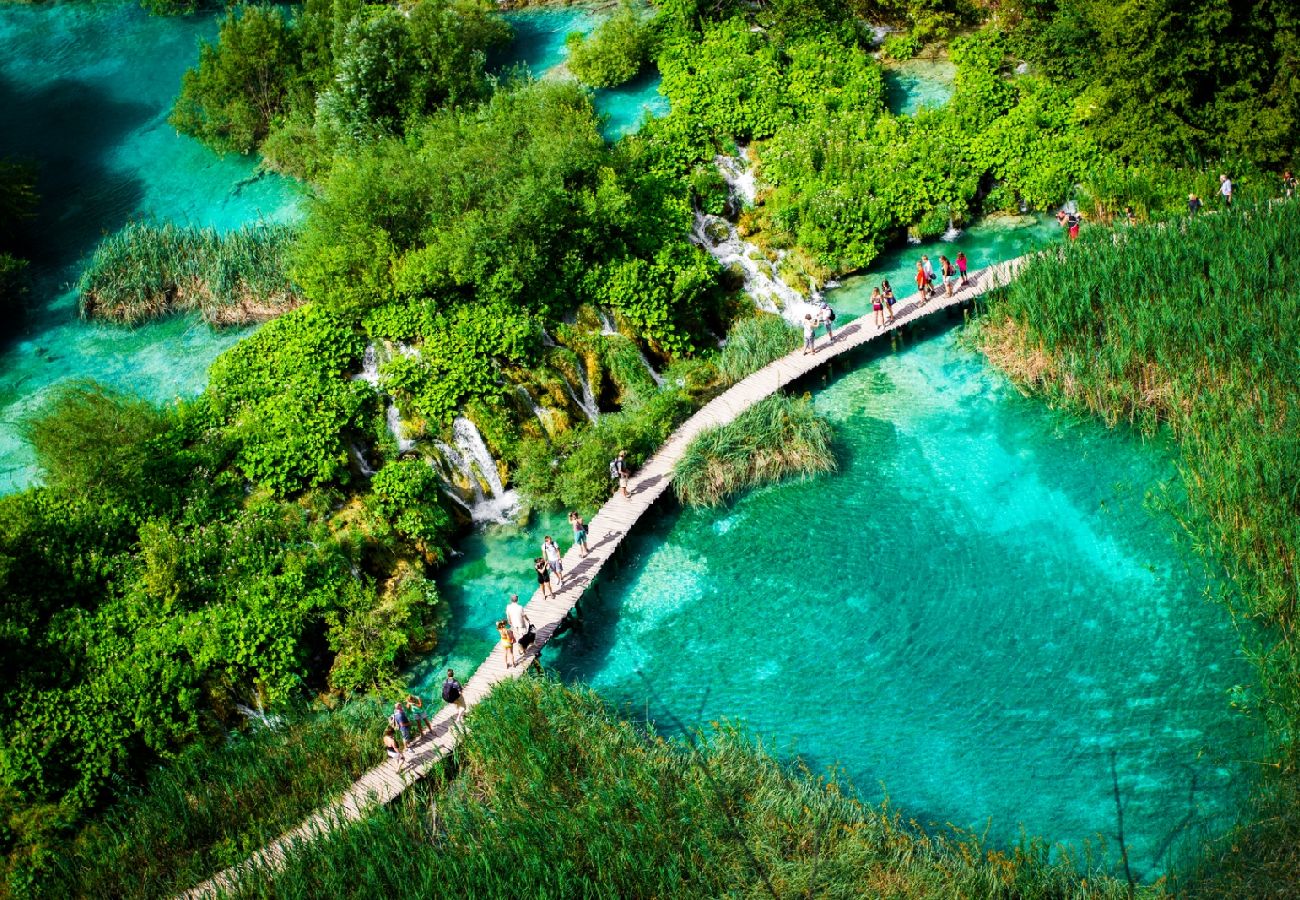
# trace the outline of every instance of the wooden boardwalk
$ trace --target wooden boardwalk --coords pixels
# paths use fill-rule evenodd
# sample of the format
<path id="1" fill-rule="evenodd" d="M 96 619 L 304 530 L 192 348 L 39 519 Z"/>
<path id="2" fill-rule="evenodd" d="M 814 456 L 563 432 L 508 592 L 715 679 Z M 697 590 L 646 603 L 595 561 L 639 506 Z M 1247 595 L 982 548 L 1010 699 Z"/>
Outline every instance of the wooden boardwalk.
<path id="1" fill-rule="evenodd" d="M 589 523 L 589 555 L 583 559 L 573 548 L 564 555 L 565 586 L 548 599 L 538 589 L 525 609 L 537 632 L 537 641 L 523 664 L 507 670 L 502 650 L 494 650 L 464 685 L 465 701 L 470 708 L 484 698 L 498 681 L 519 676 L 528 667 L 637 522 L 670 486 L 672 471 L 688 445 L 702 431 L 730 423 L 745 410 L 823 364 L 901 326 L 970 300 L 1013 277 L 1025 257 L 970 273 L 970 286 L 922 304 L 917 293 L 895 304 L 895 322 L 877 329 L 870 313 L 837 329 L 834 342 L 818 337 L 815 354 L 805 355 L 799 349 L 750 375 L 710 401 L 677 429 L 632 479 L 629 499 L 615 494 Z M 186 898 L 209 898 L 237 892 L 241 879 L 281 868 L 294 845 L 314 839 L 363 816 L 378 805 L 388 803 L 431 770 L 455 747 L 457 732 L 453 707 L 445 706 L 433 717 L 433 734 L 413 740 L 403 764 L 392 759 L 368 771 L 340 797 L 242 863 L 221 872 L 182 895 Z M 521 573 L 528 568 L 521 559 Z"/>

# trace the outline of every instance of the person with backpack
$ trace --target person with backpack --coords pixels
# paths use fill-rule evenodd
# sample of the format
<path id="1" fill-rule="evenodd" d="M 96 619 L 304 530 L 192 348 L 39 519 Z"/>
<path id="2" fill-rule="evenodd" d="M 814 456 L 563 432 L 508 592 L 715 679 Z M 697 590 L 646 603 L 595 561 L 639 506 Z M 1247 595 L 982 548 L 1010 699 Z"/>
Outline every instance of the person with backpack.
<path id="1" fill-rule="evenodd" d="M 424 707 L 423 699 L 414 694 L 408 694 L 406 701 L 407 714 L 410 720 L 421 733 L 432 734 L 432 727 L 430 718 Z"/>
<path id="2" fill-rule="evenodd" d="M 609 469 L 611 479 L 616 479 L 618 483 L 618 489 L 624 498 L 631 497 L 628 490 L 631 474 L 631 469 L 627 459 L 626 450 L 620 450 L 617 456 L 611 461 Z"/>
<path id="3" fill-rule="evenodd" d="M 833 331 L 833 326 L 836 316 L 835 312 L 823 297 L 818 301 L 819 319 L 824 328 L 828 337 L 828 343 L 833 343 L 835 338 Z"/>
<path id="4" fill-rule="evenodd" d="M 546 560 L 542 557 L 537 557 L 534 562 L 534 567 L 537 577 L 537 582 L 542 592 L 544 597 L 554 597 L 554 591 L 551 585 L 551 570 Z"/>
<path id="5" fill-rule="evenodd" d="M 952 280 L 956 273 L 952 264 L 946 256 L 941 255 L 940 258 L 942 283 L 947 297 L 952 297 L 953 291 Z"/>
<path id="6" fill-rule="evenodd" d="M 930 295 L 930 281 L 926 274 L 922 260 L 916 263 L 916 274 L 915 278 L 918 291 L 921 296 L 921 305 L 925 304 L 928 300 Z"/>
<path id="7" fill-rule="evenodd" d="M 466 714 L 467 707 L 464 699 L 462 686 L 455 678 L 453 670 L 449 667 L 442 688 L 442 697 L 444 702 L 457 707 L 457 722 L 463 722 Z"/>
<path id="8" fill-rule="evenodd" d="M 546 535 L 542 544 L 543 555 L 546 560 L 549 569 L 554 573 L 559 589 L 563 591 L 564 581 L 562 554 L 557 544 L 550 535 Z"/>
<path id="9" fill-rule="evenodd" d="M 404 745 L 409 745 L 410 741 L 410 735 L 409 722 L 402 704 L 399 700 L 394 704 L 393 711 L 389 719 L 390 725 L 401 734 Z"/>

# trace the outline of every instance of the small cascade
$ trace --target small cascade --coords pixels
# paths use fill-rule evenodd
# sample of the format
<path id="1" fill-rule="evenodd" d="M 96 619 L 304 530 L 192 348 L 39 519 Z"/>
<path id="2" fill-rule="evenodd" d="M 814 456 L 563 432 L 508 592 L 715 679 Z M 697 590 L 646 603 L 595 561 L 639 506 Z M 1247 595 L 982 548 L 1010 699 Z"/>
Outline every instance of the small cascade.
<path id="1" fill-rule="evenodd" d="M 372 343 L 367 345 L 363 357 L 362 371 L 353 376 L 353 380 L 364 381 L 377 389 L 379 381 L 379 373 L 378 369 L 379 363 L 378 351 L 375 345 Z"/>
<path id="2" fill-rule="evenodd" d="M 962 231 L 960 228 L 956 227 L 952 218 L 950 218 L 947 230 L 946 230 L 940 239 L 945 242 L 951 242 L 955 240 L 961 235 Z"/>
<path id="3" fill-rule="evenodd" d="M 602 328 L 601 335 L 613 335 L 618 334 L 613 321 L 605 310 L 601 309 L 598 312 Z"/>
<path id="4" fill-rule="evenodd" d="M 474 502 L 469 506 L 471 517 L 475 522 L 500 522 L 508 520 L 518 507 L 519 501 L 517 492 L 506 490 L 496 465 L 479 431 L 472 421 L 459 415 L 453 421 L 454 450 L 443 445 L 450 461 L 458 462 L 462 471 L 467 477 L 474 495 Z"/>
<path id="5" fill-rule="evenodd" d="M 533 397 L 523 385 L 517 385 L 516 390 L 525 401 L 547 435 L 551 435 L 554 433 L 556 413 L 537 404 Z"/>
<path id="6" fill-rule="evenodd" d="M 375 471 L 369 464 L 366 458 L 364 450 L 358 445 L 354 443 L 350 445 L 350 451 L 357 464 L 359 470 L 363 476 L 368 478 L 374 475 Z"/>
<path id="7" fill-rule="evenodd" d="M 743 278 L 745 291 L 759 308 L 782 315 L 793 324 L 801 323 L 805 314 L 814 311 L 814 307 L 798 292 L 781 280 L 773 266 L 756 246 L 742 239 L 733 224 L 724 218 L 704 213 L 696 210 L 690 239 L 713 256 L 723 267 L 738 270 Z M 754 176 L 742 157 L 719 157 L 714 160 L 735 199 L 752 205 L 756 192 Z"/>
<path id="8" fill-rule="evenodd" d="M 380 358 L 379 349 L 372 343 L 367 345 L 363 355 L 362 368 L 358 374 L 352 376 L 352 380 L 367 382 L 377 393 L 381 393 L 379 386 L 380 376 L 379 372 Z M 386 413 L 387 426 L 397 443 L 399 453 L 404 453 L 414 448 L 416 442 L 405 437 L 401 416 L 396 404 L 389 398 Z M 354 447 L 362 473 L 368 476 L 373 474 L 362 453 Z M 418 355 L 418 350 L 399 343 L 396 348 L 405 355 Z"/>
<path id="9" fill-rule="evenodd" d="M 399 454 L 412 450 L 416 445 L 415 441 L 406 437 L 400 412 L 395 402 L 390 400 L 386 415 L 387 426 L 396 441 Z"/>
<path id="10" fill-rule="evenodd" d="M 652 379 L 656 385 L 661 387 L 664 382 L 663 377 L 655 370 L 639 345 L 635 345 L 637 349 L 638 356 Z"/>
<path id="11" fill-rule="evenodd" d="M 600 417 L 599 409 L 588 374 L 586 370 L 585 362 L 580 357 L 577 369 L 577 374 L 582 394 L 581 408 L 591 421 L 595 421 Z"/>

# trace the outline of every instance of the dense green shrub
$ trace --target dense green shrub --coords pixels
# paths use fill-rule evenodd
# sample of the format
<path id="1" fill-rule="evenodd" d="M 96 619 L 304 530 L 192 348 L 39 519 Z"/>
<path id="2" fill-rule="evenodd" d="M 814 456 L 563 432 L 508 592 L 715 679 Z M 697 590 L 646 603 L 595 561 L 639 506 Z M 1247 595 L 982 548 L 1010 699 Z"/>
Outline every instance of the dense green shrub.
<path id="1" fill-rule="evenodd" d="M 779 358 L 791 352 L 800 345 L 800 334 L 779 316 L 765 313 L 760 313 L 737 321 L 730 330 L 718 361 L 719 373 L 730 383 L 735 383 Z"/>
<path id="2" fill-rule="evenodd" d="M 882 43 L 882 50 L 885 55 L 892 59 L 900 61 L 911 59 L 921 51 L 922 43 L 916 36 L 908 32 L 895 32 L 886 36 Z"/>
<path id="3" fill-rule="evenodd" d="M 451 518 L 442 504 L 438 478 L 430 466 L 422 460 L 407 459 L 390 462 L 374 475 L 371 484 L 376 512 L 401 535 L 416 542 L 437 562 L 446 558 L 446 540 L 453 530 Z"/>
<path id="4" fill-rule="evenodd" d="M 360 357 L 364 346 L 360 336 L 336 317 L 317 306 L 310 305 L 275 320 L 219 357 L 211 367 L 208 394 L 213 416 L 235 441 L 237 465 L 249 480 L 285 495 L 308 487 L 347 481 L 348 461 L 345 439 L 372 395 L 367 385 L 344 377 Z"/>
<path id="5" fill-rule="evenodd" d="M 650 21 L 628 0 L 624 0 L 616 11 L 607 18 L 588 36 L 580 32 L 571 33 L 566 40 L 569 53 L 568 67 L 580 81 L 592 87 L 603 88 L 615 87 L 631 80 L 646 66 L 652 53 L 655 33 Z"/>

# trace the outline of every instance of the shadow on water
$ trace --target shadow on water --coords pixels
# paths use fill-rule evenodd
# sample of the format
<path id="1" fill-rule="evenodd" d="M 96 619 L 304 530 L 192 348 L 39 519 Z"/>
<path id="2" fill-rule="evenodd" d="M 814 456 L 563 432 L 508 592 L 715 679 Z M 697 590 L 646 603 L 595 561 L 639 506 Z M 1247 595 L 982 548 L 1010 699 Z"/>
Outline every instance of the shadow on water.
<path id="1" fill-rule="evenodd" d="M 39 202 L 37 223 L 31 235 L 31 257 L 40 267 L 57 268 L 69 265 L 89 252 L 105 232 L 122 227 L 140 203 L 145 191 L 140 179 L 111 170 L 104 160 L 113 147 L 152 118 L 153 111 L 148 105 L 118 101 L 90 81 L 62 78 L 33 90 L 18 89 L 12 81 L 0 75 L 0 110 L 5 110 L 6 127 L 0 131 L 0 155 L 24 160 L 36 165 Z"/>

